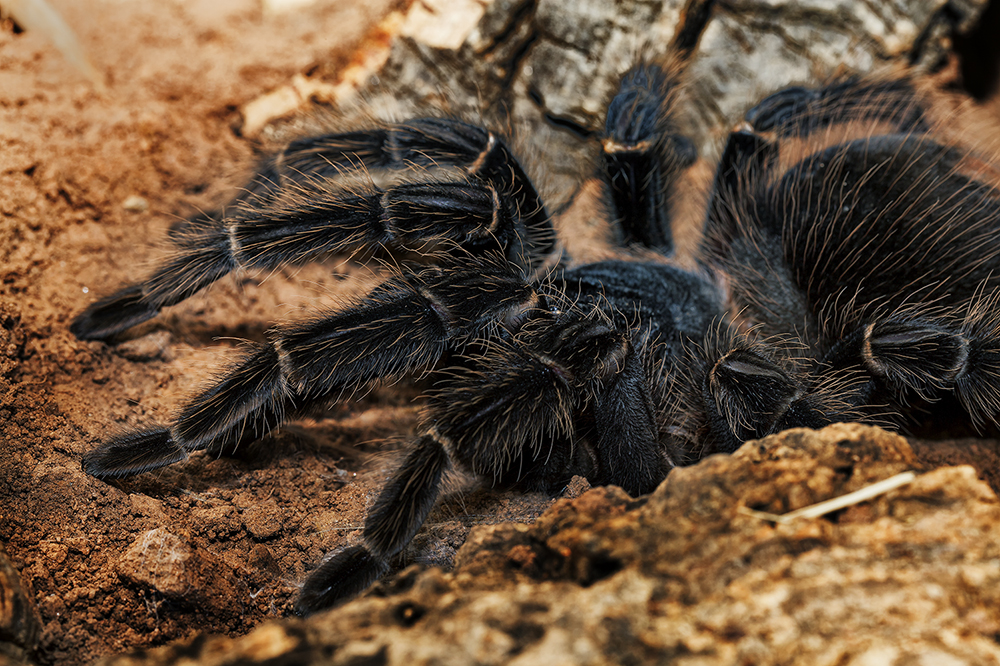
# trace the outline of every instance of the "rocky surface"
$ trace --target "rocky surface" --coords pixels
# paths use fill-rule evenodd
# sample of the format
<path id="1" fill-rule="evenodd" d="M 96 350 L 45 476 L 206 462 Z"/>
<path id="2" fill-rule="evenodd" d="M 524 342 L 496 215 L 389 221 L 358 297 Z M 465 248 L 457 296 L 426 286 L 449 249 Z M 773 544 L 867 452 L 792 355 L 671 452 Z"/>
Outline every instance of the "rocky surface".
<path id="1" fill-rule="evenodd" d="M 920 465 L 905 439 L 868 426 L 834 425 L 821 431 L 795 430 L 749 443 L 732 456 L 717 456 L 675 472 L 650 496 L 635 501 L 614 488 L 593 489 L 576 499 L 559 501 L 533 524 L 476 527 L 456 557 L 454 571 L 409 569 L 377 587 L 369 596 L 305 621 L 269 624 L 240 639 L 215 638 L 101 662 L 105 666 L 175 663 L 182 656 L 192 664 L 248 664 L 319 660 L 333 664 L 699 664 L 983 664 L 1000 662 L 1000 502 L 969 466 L 923 471 L 911 484 L 825 516 L 775 524 L 745 510 L 782 514 L 854 491 Z"/>
<path id="2" fill-rule="evenodd" d="M 8 558 L 2 546 L 0 546 L 0 665 L 9 660 L 11 664 L 23 660 L 37 648 L 40 631 L 40 622 L 31 591 L 23 587 L 19 574 Z"/>

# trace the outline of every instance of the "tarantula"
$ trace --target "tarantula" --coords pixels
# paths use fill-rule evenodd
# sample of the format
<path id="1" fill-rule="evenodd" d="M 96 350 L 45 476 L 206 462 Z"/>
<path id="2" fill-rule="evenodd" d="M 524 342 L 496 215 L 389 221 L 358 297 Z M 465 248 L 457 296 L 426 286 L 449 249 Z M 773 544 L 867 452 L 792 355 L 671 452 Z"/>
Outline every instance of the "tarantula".
<path id="1" fill-rule="evenodd" d="M 680 196 L 675 184 L 697 158 L 692 142 L 677 129 L 678 68 L 645 61 L 625 74 L 609 106 L 594 178 L 601 184 L 605 213 L 621 246 L 636 249 L 631 258 L 576 265 L 559 248 L 549 209 L 502 136 L 453 118 L 422 118 L 376 128 L 300 139 L 269 159 L 227 214 L 199 216 L 171 230 L 172 253 L 151 276 L 91 305 L 71 326 L 80 339 L 109 339 L 237 269 L 266 269 L 374 247 L 433 250 L 431 261 L 405 263 L 366 296 L 305 321 L 277 325 L 211 386 L 189 400 L 169 426 L 144 428 L 112 438 L 83 458 L 86 473 L 103 478 L 136 474 L 184 460 L 192 450 L 222 451 L 262 436 L 313 405 L 342 399 L 379 382 L 430 373 L 423 426 L 367 517 L 361 543 L 335 551 L 306 579 L 295 610 L 308 614 L 357 594 L 385 573 L 425 520 L 451 467 L 470 472 L 491 487 L 558 491 L 575 474 L 637 494 L 651 492 L 672 468 L 786 428 L 855 419 L 902 426 L 908 402 L 955 394 L 975 424 L 997 420 L 1000 385 L 1000 202 L 996 171 L 984 158 L 941 139 L 912 83 L 905 79 L 876 83 L 845 79 L 817 89 L 785 88 L 754 106 L 727 139 L 708 196 L 697 270 L 684 270 L 672 261 L 671 219 Z M 351 178 L 359 172 L 410 176 L 383 188 Z"/>

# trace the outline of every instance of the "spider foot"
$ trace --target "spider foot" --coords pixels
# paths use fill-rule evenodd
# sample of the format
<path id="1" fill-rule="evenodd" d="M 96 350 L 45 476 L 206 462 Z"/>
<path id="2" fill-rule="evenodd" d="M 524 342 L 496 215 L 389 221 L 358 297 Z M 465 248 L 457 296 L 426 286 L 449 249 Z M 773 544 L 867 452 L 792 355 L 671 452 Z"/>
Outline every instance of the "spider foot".
<path id="1" fill-rule="evenodd" d="M 303 585 L 294 606 L 294 614 L 304 617 L 329 608 L 358 595 L 389 571 L 389 564 L 385 558 L 379 557 L 363 546 L 352 546 L 336 552 L 318 568 L 311 573 Z"/>
<path id="2" fill-rule="evenodd" d="M 136 284 L 124 288 L 113 294 L 91 304 L 86 310 L 76 317 L 70 326 L 70 330 L 79 340 L 105 340 L 124 330 L 153 318 L 159 313 L 159 309 L 145 300 L 142 284 Z"/>
<path id="3" fill-rule="evenodd" d="M 131 432 L 111 438 L 95 450 L 89 452 L 83 458 L 83 469 L 87 474 L 99 478 L 112 478 L 129 476 L 149 471 L 175 463 L 187 458 L 187 451 L 174 441 L 169 429 L 157 426 Z"/>

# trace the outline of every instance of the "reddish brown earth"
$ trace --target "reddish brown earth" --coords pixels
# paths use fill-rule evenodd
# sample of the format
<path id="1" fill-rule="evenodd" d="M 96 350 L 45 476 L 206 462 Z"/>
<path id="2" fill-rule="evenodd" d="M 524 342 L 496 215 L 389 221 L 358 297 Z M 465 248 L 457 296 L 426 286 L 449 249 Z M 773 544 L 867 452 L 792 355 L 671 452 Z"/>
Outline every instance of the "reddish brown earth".
<path id="1" fill-rule="evenodd" d="M 239 636 L 269 617 L 288 614 L 297 584 L 322 555 L 357 528 L 379 482 L 380 465 L 359 454 L 389 450 L 412 430 L 416 415 L 410 388 L 382 390 L 340 406 L 320 422 L 298 423 L 237 459 L 199 456 L 180 466 L 110 484 L 83 475 L 79 458 L 109 434 L 140 423 L 165 420 L 180 400 L 208 378 L 244 339 L 260 339 L 269 322 L 371 283 L 368 272 L 346 264 L 226 280 L 135 331 L 119 346 L 77 341 L 67 330 L 71 318 L 95 298 L 143 274 L 170 222 L 223 202 L 251 169 L 262 146 L 241 136 L 239 106 L 317 66 L 335 69 L 364 39 L 377 39 L 376 23 L 395 2 L 320 2 L 291 14 L 264 15 L 253 0 L 177 0 L 165 3 L 129 3 L 106 0 L 53 1 L 75 28 L 97 68 L 107 76 L 107 91 L 101 94 L 39 35 L 18 31 L 10 20 L 0 22 L 0 539 L 36 606 L 42 633 L 31 659 L 40 664 L 73 664 L 131 648 L 153 646 L 205 632 Z M 471 495 L 452 500 L 436 511 L 423 551 L 447 562 L 472 523 L 535 516 L 548 499 Z M 189 579 L 165 582 L 149 565 L 161 561 L 146 550 L 180 544 L 186 549 Z M 978 441 L 968 447 L 928 449 L 944 464 L 969 451 L 983 470 L 998 470 L 995 443 Z"/>
<path id="2" fill-rule="evenodd" d="M 331 279 L 329 268 L 298 276 L 277 275 L 261 287 L 252 279 L 230 282 L 188 303 L 117 348 L 74 340 L 67 322 L 95 297 L 141 275 L 170 221 L 220 203 L 253 166 L 257 145 L 241 137 L 237 107 L 317 65 L 341 61 L 366 37 L 393 3 L 321 3 L 294 13 L 267 17 L 252 0 L 133 3 L 90 1 L 54 3 L 75 28 L 97 69 L 107 74 L 107 91 L 102 95 L 38 34 L 17 31 L 10 20 L 0 23 L 0 493 L 0 537 L 36 604 L 43 628 L 35 659 L 39 663 L 81 663 L 106 653 L 162 643 L 200 631 L 243 633 L 266 617 L 287 613 L 295 584 L 345 527 L 358 522 L 367 486 L 359 483 L 337 501 L 330 497 L 361 469 L 353 443 L 387 433 L 406 435 L 414 412 L 400 392 L 371 395 L 364 403 L 379 406 L 378 417 L 354 417 L 360 406 L 347 407 L 339 420 L 306 438 L 290 433 L 274 444 L 274 456 L 252 456 L 245 460 L 199 458 L 177 469 L 109 485 L 83 475 L 79 457 L 109 433 L 138 422 L 166 418 L 181 396 L 200 384 L 239 338 L 259 338 L 270 319 L 288 314 L 287 303 L 304 304 L 358 281 Z M 141 534 L 160 526 L 182 537 L 198 550 L 207 588 L 219 594 L 190 604 L 165 597 L 134 581 L 120 559 Z"/>

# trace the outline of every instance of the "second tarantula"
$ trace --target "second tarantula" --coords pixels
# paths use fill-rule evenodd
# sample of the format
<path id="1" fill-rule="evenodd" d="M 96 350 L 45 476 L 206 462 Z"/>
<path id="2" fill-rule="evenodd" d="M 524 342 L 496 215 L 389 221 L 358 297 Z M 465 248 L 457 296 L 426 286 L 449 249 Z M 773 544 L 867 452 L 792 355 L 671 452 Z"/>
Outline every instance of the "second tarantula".
<path id="1" fill-rule="evenodd" d="M 308 614 L 357 594 L 382 575 L 422 525 L 451 467 L 471 472 L 489 487 L 558 490 L 575 474 L 637 494 L 651 492 L 672 468 L 786 428 L 854 419 L 902 425 L 908 399 L 932 400 L 953 392 L 974 422 L 996 421 L 1000 402 L 1000 206 L 997 173 L 983 157 L 941 138 L 910 82 L 840 81 L 815 90 L 790 87 L 762 100 L 727 139 L 708 195 L 697 271 L 683 270 L 673 263 L 671 225 L 679 178 L 697 158 L 692 144 L 676 127 L 677 68 L 645 62 L 627 72 L 608 108 L 597 175 L 609 221 L 623 247 L 639 248 L 630 258 L 579 264 L 560 254 L 549 211 L 504 139 L 486 129 L 449 118 L 419 118 L 391 126 L 298 139 L 268 161 L 227 214 L 193 219 L 171 232 L 174 252 L 150 277 L 94 304 L 76 319 L 71 329 L 81 339 L 105 339 L 150 318 L 237 268 L 270 268 L 365 248 L 436 249 L 433 262 L 405 264 L 364 297 L 308 320 L 278 325 L 211 386 L 187 401 L 171 424 L 116 436 L 84 457 L 84 470 L 101 478 L 141 473 L 182 460 L 197 449 L 219 452 L 260 437 L 304 410 L 381 382 L 431 372 L 422 429 L 367 516 L 361 543 L 334 552 L 306 580 L 295 609 Z M 413 176 L 390 186 L 361 185 L 350 176 L 360 170 Z"/>

